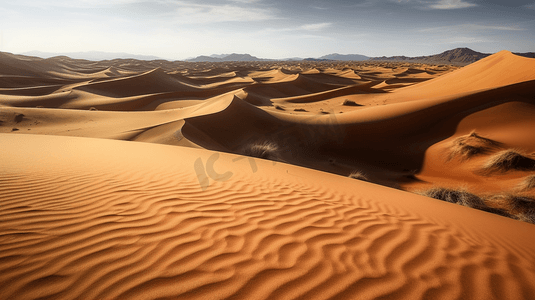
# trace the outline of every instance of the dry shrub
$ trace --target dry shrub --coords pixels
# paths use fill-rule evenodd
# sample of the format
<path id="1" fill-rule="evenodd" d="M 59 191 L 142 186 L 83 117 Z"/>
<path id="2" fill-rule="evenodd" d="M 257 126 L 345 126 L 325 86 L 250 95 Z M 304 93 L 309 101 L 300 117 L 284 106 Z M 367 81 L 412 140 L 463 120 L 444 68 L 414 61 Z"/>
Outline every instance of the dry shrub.
<path id="1" fill-rule="evenodd" d="M 347 106 L 364 106 L 362 105 L 357 103 L 351 100 L 346 99 L 346 101 L 345 99 L 342 105 Z"/>
<path id="2" fill-rule="evenodd" d="M 279 105 L 275 105 L 275 107 L 278 111 L 279 110 L 285 111 L 285 107 L 284 109 L 283 107 Z"/>
<path id="3" fill-rule="evenodd" d="M 497 172 L 503 173 L 515 170 L 520 171 L 524 171 L 535 170 L 535 160 L 527 156 L 516 150 L 510 149 L 501 151 L 490 157 L 488 161 L 482 166 L 481 170 L 483 174 L 487 174 Z"/>
<path id="4" fill-rule="evenodd" d="M 458 157 L 462 160 L 468 159 L 475 155 L 487 153 L 494 148 L 500 146 L 500 143 L 487 138 L 485 138 L 479 135 L 474 131 L 469 134 L 458 138 L 453 141 L 450 150 L 447 161 L 449 161 L 457 157 Z"/>
<path id="5" fill-rule="evenodd" d="M 530 213 L 523 212 L 516 215 L 515 215 L 517 219 L 521 221 L 526 222 L 533 224 L 535 224 L 535 213 L 532 212 Z"/>
<path id="6" fill-rule="evenodd" d="M 98 109 L 94 107 L 90 107 L 90 109 L 88 110 L 93 111 L 98 111 Z"/>
<path id="7" fill-rule="evenodd" d="M 522 191 L 526 191 L 531 190 L 535 188 L 535 175 L 530 175 L 526 177 L 525 177 L 519 185 L 517 186 L 518 190 Z"/>
<path id="8" fill-rule="evenodd" d="M 426 190 L 416 192 L 421 195 L 448 202 L 463 205 L 469 207 L 478 209 L 485 208 L 486 206 L 481 198 L 462 189 L 451 189 L 439 187 L 433 187 Z"/>
<path id="9" fill-rule="evenodd" d="M 280 155 L 280 151 L 278 146 L 276 143 L 268 141 L 259 142 L 250 144 L 246 146 L 239 152 L 244 155 L 259 158 L 271 160 L 281 160 Z"/>
<path id="10" fill-rule="evenodd" d="M 495 202 L 507 207 L 509 211 L 513 214 L 519 213 L 520 212 L 531 211 L 535 214 L 535 199 L 526 196 L 515 194 L 500 194 L 502 195 L 497 195 L 490 198 L 489 201 Z"/>
<path id="11" fill-rule="evenodd" d="M 369 182 L 369 179 L 366 174 L 360 171 L 354 171 L 350 173 L 348 177 L 351 178 Z"/>
<path id="12" fill-rule="evenodd" d="M 302 108 L 297 108 L 295 109 L 294 110 L 294 111 L 305 112 L 307 112 L 307 110 Z"/>

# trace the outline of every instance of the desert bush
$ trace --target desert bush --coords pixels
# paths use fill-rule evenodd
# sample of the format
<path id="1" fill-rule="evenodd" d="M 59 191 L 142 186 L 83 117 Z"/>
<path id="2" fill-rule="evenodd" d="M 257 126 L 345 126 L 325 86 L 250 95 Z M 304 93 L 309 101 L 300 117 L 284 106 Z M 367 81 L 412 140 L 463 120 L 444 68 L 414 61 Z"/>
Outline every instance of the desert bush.
<path id="1" fill-rule="evenodd" d="M 533 224 L 535 224 L 535 213 L 533 212 L 529 213 L 523 212 L 516 215 L 515 214 L 516 219 L 521 220 L 519 221 L 527 222 Z"/>
<path id="2" fill-rule="evenodd" d="M 275 107 L 278 111 L 279 110 L 285 111 L 285 107 L 284 109 L 283 107 L 279 105 L 275 105 Z"/>
<path id="3" fill-rule="evenodd" d="M 92 107 L 88 110 L 93 111 L 98 111 L 98 109 L 94 107 Z"/>
<path id="4" fill-rule="evenodd" d="M 517 194 L 500 194 L 502 195 L 497 195 L 490 198 L 489 201 L 497 202 L 503 205 L 507 206 L 512 213 L 523 211 L 533 211 L 535 214 L 535 199 L 525 196 Z"/>
<path id="5" fill-rule="evenodd" d="M 517 187 L 519 191 L 526 191 L 531 190 L 535 188 L 535 175 L 529 175 L 523 179 Z"/>
<path id="6" fill-rule="evenodd" d="M 493 148 L 498 147 L 500 143 L 487 138 L 485 138 L 479 135 L 474 131 L 469 134 L 455 139 L 452 143 L 448 157 L 448 161 L 458 157 L 462 160 L 470 159 L 473 156 L 486 153 Z"/>
<path id="7" fill-rule="evenodd" d="M 346 101 L 345 99 L 342 105 L 347 106 L 364 106 L 362 105 L 357 103 L 351 100 L 346 99 Z"/>
<path id="8" fill-rule="evenodd" d="M 348 177 L 351 178 L 369 182 L 369 179 L 366 174 L 360 171 L 354 171 L 350 173 Z"/>
<path id="9" fill-rule="evenodd" d="M 278 146 L 276 143 L 268 141 L 264 141 L 262 142 L 258 142 L 250 144 L 241 149 L 241 154 L 248 156 L 265 159 L 274 160 L 280 160 L 280 151 Z"/>
<path id="10" fill-rule="evenodd" d="M 294 111 L 305 112 L 307 112 L 307 110 L 302 108 L 297 108 L 295 109 L 294 110 Z"/>
<path id="11" fill-rule="evenodd" d="M 421 195 L 448 202 L 459 204 L 465 206 L 478 209 L 485 208 L 486 206 L 481 198 L 462 189 L 451 189 L 439 187 L 433 187 L 429 189 L 416 192 Z"/>
<path id="12" fill-rule="evenodd" d="M 516 150 L 511 149 L 507 150 L 501 151 L 489 158 L 489 159 L 481 168 L 482 173 L 486 174 L 495 172 L 499 172 L 504 173 L 510 171 L 517 170 L 526 171 L 531 170 L 535 170 L 535 160 L 527 156 Z"/>

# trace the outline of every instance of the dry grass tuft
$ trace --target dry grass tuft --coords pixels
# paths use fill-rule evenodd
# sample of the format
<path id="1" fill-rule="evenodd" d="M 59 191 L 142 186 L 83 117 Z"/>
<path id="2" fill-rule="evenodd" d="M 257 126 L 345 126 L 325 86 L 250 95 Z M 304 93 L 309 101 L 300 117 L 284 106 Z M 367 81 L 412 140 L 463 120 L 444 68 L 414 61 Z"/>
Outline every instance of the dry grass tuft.
<path id="1" fill-rule="evenodd" d="M 485 208 L 487 207 L 481 198 L 462 189 L 451 189 L 439 187 L 432 187 L 432 188 L 425 190 L 417 192 L 417 194 L 423 195 L 429 197 L 440 200 L 465 206 L 478 209 Z"/>
<path id="2" fill-rule="evenodd" d="M 502 206 L 506 206 L 509 211 L 513 214 L 516 214 L 522 212 L 530 212 L 535 214 L 535 199 L 521 195 L 515 194 L 503 194 L 499 195 L 495 195 L 488 200 L 496 203 L 500 203 Z"/>
<path id="3" fill-rule="evenodd" d="M 273 142 L 267 141 L 262 142 L 254 143 L 248 145 L 242 149 L 241 154 L 248 156 L 253 157 L 271 160 L 281 160 L 280 154 L 280 150 L 277 144 Z"/>
<path id="4" fill-rule="evenodd" d="M 522 191 L 526 191 L 531 190 L 535 188 L 535 175 L 530 175 L 526 177 L 525 177 L 523 181 L 517 186 L 518 190 Z"/>
<path id="5" fill-rule="evenodd" d="M 307 112 L 307 110 L 302 108 L 297 108 L 295 109 L 294 110 L 294 111 L 305 112 Z"/>
<path id="6" fill-rule="evenodd" d="M 452 189 L 437 187 L 433 187 L 433 188 L 426 190 L 421 191 L 416 193 L 418 194 L 452 203 L 459 204 L 468 207 L 491 213 L 511 218 L 517 218 L 507 211 L 503 209 L 499 208 L 489 207 L 483 199 L 462 189 Z"/>
<path id="7" fill-rule="evenodd" d="M 88 110 L 93 111 L 98 111 L 98 109 L 94 107 L 90 107 L 90 109 Z"/>
<path id="8" fill-rule="evenodd" d="M 474 131 L 469 134 L 458 138 L 453 141 L 450 150 L 447 160 L 449 161 L 457 157 L 461 159 L 461 161 L 468 159 L 476 155 L 481 154 L 487 153 L 491 150 L 500 146 L 500 143 L 487 138 L 485 138 L 479 135 Z"/>
<path id="9" fill-rule="evenodd" d="M 533 224 L 535 224 L 535 213 L 527 213 L 523 212 L 516 215 L 516 218 L 521 221 L 526 222 Z"/>
<path id="10" fill-rule="evenodd" d="M 483 165 L 481 170 L 483 174 L 487 174 L 497 172 L 503 173 L 514 170 L 521 171 L 526 171 L 535 170 L 535 160 L 527 156 L 516 150 L 509 149 L 509 150 L 500 151 L 494 155 Z"/>
<path id="11" fill-rule="evenodd" d="M 275 107 L 278 111 L 279 110 L 285 111 L 285 107 L 284 109 L 283 107 L 279 105 L 275 105 Z"/>
<path id="12" fill-rule="evenodd" d="M 347 106 L 364 106 L 362 105 L 357 103 L 351 100 L 346 99 L 342 104 L 342 105 Z"/>
<path id="13" fill-rule="evenodd" d="M 348 177 L 351 178 L 360 180 L 369 182 L 369 179 L 366 174 L 360 171 L 354 171 L 350 173 Z"/>

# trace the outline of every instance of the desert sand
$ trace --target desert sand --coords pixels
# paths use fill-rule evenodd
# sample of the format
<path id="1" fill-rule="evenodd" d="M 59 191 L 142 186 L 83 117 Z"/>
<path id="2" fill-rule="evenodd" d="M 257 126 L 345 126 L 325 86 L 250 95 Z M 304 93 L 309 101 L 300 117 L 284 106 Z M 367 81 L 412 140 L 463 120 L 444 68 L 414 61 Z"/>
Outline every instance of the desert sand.
<path id="1" fill-rule="evenodd" d="M 533 299 L 535 294 L 535 166 L 535 59 L 520 57 L 504 50 L 465 67 L 385 62 L 250 62 L 200 63 L 124 60 L 94 62 L 60 57 L 41 59 L 0 52 L 0 295 L 0 299 Z"/>

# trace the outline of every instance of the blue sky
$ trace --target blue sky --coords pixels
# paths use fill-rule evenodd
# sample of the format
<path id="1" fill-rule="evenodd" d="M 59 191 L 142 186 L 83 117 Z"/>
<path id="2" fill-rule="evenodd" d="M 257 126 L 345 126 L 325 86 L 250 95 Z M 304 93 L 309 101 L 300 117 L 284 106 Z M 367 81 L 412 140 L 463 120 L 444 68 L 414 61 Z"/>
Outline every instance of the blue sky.
<path id="1" fill-rule="evenodd" d="M 247 53 L 264 58 L 317 57 L 330 53 L 361 54 L 370 56 L 399 55 L 415 56 L 433 54 L 457 47 L 468 47 L 481 52 L 495 52 L 505 49 L 517 52 L 535 52 L 535 0 L 524 1 L 438 0 L 217 0 L 200 1 L 180 0 L 81 0 L 77 1 L 51 0 L 0 0 L 0 51 L 21 53 L 34 50 L 59 53 L 89 51 L 121 52 L 157 56 L 168 59 L 182 59 L 194 56 L 227 53 Z"/>

